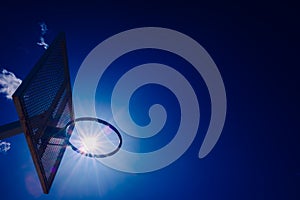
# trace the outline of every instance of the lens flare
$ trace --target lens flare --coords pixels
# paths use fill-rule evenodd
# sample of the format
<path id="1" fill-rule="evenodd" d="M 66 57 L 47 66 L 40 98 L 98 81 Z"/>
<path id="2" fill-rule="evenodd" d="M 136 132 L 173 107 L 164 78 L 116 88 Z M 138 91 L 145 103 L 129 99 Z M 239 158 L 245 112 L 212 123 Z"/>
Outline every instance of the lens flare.
<path id="1" fill-rule="evenodd" d="M 100 144 L 97 137 L 95 136 L 86 136 L 88 137 L 83 137 L 81 143 L 80 151 L 82 151 L 84 153 L 92 153 L 97 151 L 98 149 L 99 144 Z"/>
<path id="2" fill-rule="evenodd" d="M 76 152 L 89 157 L 96 158 L 101 158 L 109 156 L 115 154 L 119 150 L 121 143 L 121 137 L 119 133 L 111 134 L 113 132 L 117 130 L 113 130 L 109 124 L 104 124 L 107 122 L 103 122 L 99 119 L 91 118 L 78 118 L 77 120 L 70 124 L 66 130 L 65 130 L 67 134 L 71 134 L 69 142 L 70 147 Z"/>

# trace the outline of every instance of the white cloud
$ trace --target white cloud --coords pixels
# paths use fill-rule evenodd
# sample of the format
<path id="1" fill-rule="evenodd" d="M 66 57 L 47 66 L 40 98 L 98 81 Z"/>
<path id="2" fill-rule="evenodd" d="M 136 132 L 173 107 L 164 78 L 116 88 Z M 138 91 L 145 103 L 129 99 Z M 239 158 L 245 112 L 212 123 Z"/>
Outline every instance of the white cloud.
<path id="1" fill-rule="evenodd" d="M 11 144 L 7 142 L 3 141 L 5 142 L 1 142 L 1 140 L 0 139 L 0 152 L 4 152 L 4 153 L 8 151 L 9 149 L 10 151 L 11 145 Z"/>
<path id="2" fill-rule="evenodd" d="M 40 25 L 42 33 L 42 35 L 45 35 L 48 29 L 47 30 L 47 26 L 43 21 Z"/>
<path id="3" fill-rule="evenodd" d="M 47 49 L 49 45 L 46 43 L 45 42 L 43 37 L 40 37 L 40 42 L 37 42 L 38 45 L 44 47 L 42 48 Z"/>
<path id="4" fill-rule="evenodd" d="M 44 47 L 42 48 L 47 49 L 49 45 L 45 42 L 44 36 L 46 33 L 48 29 L 47 30 L 47 25 L 43 22 L 40 24 L 41 30 L 40 42 L 37 42 L 38 45 Z"/>
<path id="5" fill-rule="evenodd" d="M 14 73 L 8 71 L 4 69 L 3 69 L 1 74 L 0 72 L 0 93 L 4 93 L 8 99 L 12 99 L 12 96 L 13 94 L 22 82 L 22 80 L 18 78 L 14 75 Z"/>

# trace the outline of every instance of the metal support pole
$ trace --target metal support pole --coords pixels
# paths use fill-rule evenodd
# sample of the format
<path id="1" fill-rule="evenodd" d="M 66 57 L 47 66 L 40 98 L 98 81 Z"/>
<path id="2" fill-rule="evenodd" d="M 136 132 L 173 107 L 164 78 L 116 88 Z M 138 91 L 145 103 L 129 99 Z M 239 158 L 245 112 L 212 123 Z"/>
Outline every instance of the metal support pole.
<path id="1" fill-rule="evenodd" d="M 23 130 L 21 126 L 20 121 L 16 121 L 5 125 L 0 126 L 0 140 L 8 138 L 19 134 L 23 133 Z"/>

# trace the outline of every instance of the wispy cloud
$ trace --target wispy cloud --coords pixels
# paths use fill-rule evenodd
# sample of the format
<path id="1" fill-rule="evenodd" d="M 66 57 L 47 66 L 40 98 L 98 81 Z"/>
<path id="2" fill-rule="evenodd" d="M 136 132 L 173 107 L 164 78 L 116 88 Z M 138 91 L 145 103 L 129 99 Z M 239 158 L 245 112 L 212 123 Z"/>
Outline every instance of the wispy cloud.
<path id="1" fill-rule="evenodd" d="M 40 37 L 40 42 L 37 42 L 37 44 L 41 46 L 45 49 L 49 48 L 48 47 L 48 44 L 46 43 L 45 42 L 43 37 Z"/>
<path id="2" fill-rule="evenodd" d="M 48 29 L 47 30 L 47 26 L 43 21 L 40 25 L 42 33 L 41 31 L 42 36 L 43 35 L 45 35 Z"/>
<path id="3" fill-rule="evenodd" d="M 11 145 L 11 144 L 7 142 L 3 141 L 2 143 L 0 139 L 0 153 L 4 153 L 8 151 L 9 149 L 10 151 Z"/>
<path id="4" fill-rule="evenodd" d="M 0 73 L 0 93 L 1 93 L 5 94 L 7 99 L 12 99 L 12 96 L 13 94 L 22 82 L 22 80 L 16 77 L 14 73 L 10 72 L 3 68 L 2 73 Z"/>
<path id="5" fill-rule="evenodd" d="M 42 48 L 47 49 L 49 45 L 46 43 L 44 37 L 48 29 L 47 30 L 47 25 L 43 22 L 40 24 L 41 30 L 40 42 L 37 42 L 38 45 L 44 47 Z"/>

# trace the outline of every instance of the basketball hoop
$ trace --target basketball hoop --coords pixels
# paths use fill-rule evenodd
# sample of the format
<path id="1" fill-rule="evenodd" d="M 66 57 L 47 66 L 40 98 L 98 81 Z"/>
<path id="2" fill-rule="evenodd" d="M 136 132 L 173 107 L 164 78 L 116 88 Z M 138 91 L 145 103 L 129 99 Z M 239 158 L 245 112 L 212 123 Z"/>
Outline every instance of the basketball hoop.
<path id="1" fill-rule="evenodd" d="M 71 141 L 71 137 L 68 141 L 68 146 L 70 146 L 72 150 L 84 156 L 94 158 L 103 158 L 111 156 L 118 152 L 122 145 L 122 139 L 121 135 L 117 129 L 112 125 L 106 121 L 97 118 L 91 117 L 81 117 L 69 122 L 65 127 L 63 130 L 67 135 L 71 135 L 76 128 L 76 123 L 81 122 L 95 122 L 103 126 L 104 126 L 106 131 L 109 130 L 110 133 L 114 133 L 117 136 L 118 140 L 118 144 L 116 145 L 110 144 L 115 147 L 114 149 L 106 153 L 100 152 L 94 152 L 92 151 L 96 151 L 95 148 L 91 147 L 90 150 L 82 149 L 82 145 L 80 146 L 74 142 Z M 86 148 L 89 149 L 88 144 L 83 144 L 87 146 Z M 98 135 L 103 133 L 99 130 L 100 132 L 97 133 Z M 96 143 L 95 146 L 99 145 Z"/>

